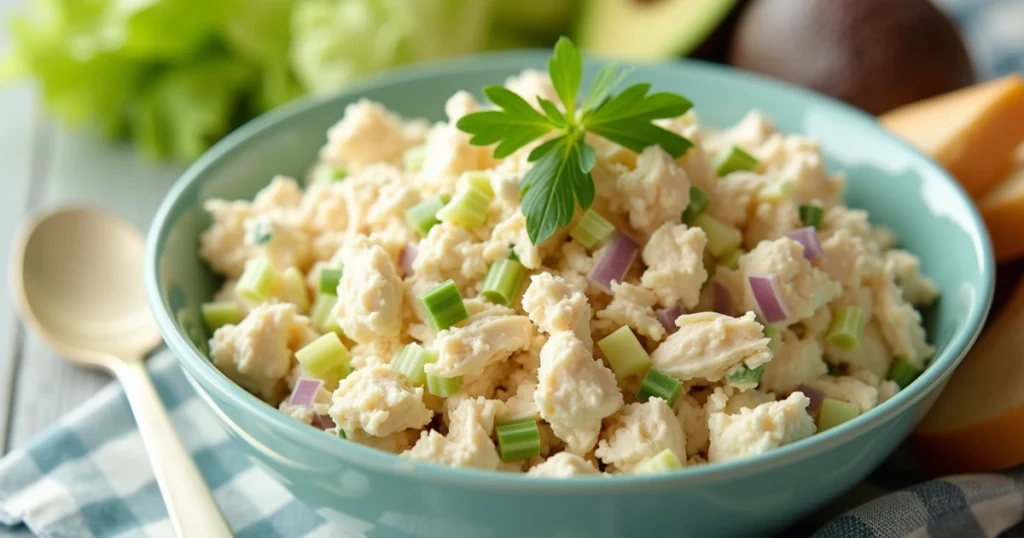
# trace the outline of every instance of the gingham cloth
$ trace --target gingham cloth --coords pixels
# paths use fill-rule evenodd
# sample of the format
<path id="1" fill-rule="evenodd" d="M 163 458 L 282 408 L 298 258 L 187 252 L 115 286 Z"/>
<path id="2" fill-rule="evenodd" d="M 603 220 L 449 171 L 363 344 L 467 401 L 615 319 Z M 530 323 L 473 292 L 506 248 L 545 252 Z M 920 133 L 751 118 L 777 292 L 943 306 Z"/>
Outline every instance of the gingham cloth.
<path id="1" fill-rule="evenodd" d="M 37 536 L 49 538 L 108 537 L 128 538 L 172 536 L 173 531 L 124 393 L 116 383 L 111 385 L 24 449 L 12 453 L 0 461 L 0 522 L 14 530 L 22 525 Z M 1008 536 L 1024 538 L 1024 524 L 1018 524 L 1024 512 L 1024 471 L 995 475 L 959 476 L 908 486 L 922 478 L 896 457 L 838 502 L 781 534 L 825 538 L 918 536 L 936 538 L 996 537 L 1002 530 L 1018 525 Z M 232 528 L 240 538 L 315 537 L 376 538 L 394 536 L 392 528 L 367 524 L 330 512 L 317 512 L 294 498 L 278 482 L 251 462 L 228 436 L 191 387 L 168 351 L 164 351 L 149 362 L 154 382 L 179 431 Z"/>
<path id="2" fill-rule="evenodd" d="M 119 385 L 113 383 L 25 448 L 12 453 L 0 461 L 0 523 L 13 527 L 23 524 L 40 537 L 168 537 L 174 534 L 127 401 Z M 229 523 L 239 537 L 264 538 L 312 536 L 363 536 L 361 528 L 353 535 L 346 526 L 329 525 L 324 517 L 294 498 L 275 480 L 254 466 L 234 443 L 196 394 L 169 352 L 165 351 L 152 358 L 149 365 L 155 385 L 188 449 L 192 454 Z"/>
<path id="3" fill-rule="evenodd" d="M 0 522 L 9 528 L 0 534 L 31 533 L 47 538 L 171 536 L 172 529 L 123 391 L 114 383 L 28 446 L 0 459 Z M 863 483 L 832 505 L 781 534 L 785 536 L 813 536 L 817 538 L 966 538 L 985 537 L 1024 538 L 1024 468 L 1000 474 L 955 476 L 926 482 L 897 454 Z M 234 445 L 196 395 L 167 351 L 151 360 L 154 381 L 184 441 L 192 453 L 232 528 L 239 537 L 383 537 L 395 534 L 388 529 L 345 519 L 337 514 L 317 512 L 292 497 L 279 483 L 258 468 Z M 1024 0 L 937 0 L 960 21 L 981 76 L 988 78 L 1010 72 L 1024 72 Z"/>

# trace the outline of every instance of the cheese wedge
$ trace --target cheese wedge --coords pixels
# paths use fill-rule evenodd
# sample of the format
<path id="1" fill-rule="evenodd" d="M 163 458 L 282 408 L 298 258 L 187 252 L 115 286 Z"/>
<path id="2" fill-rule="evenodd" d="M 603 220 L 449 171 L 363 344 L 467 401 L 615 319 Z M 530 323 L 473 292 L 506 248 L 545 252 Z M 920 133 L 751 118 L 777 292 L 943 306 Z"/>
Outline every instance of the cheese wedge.
<path id="1" fill-rule="evenodd" d="M 1018 150 L 1018 163 L 1014 172 L 978 201 L 978 205 L 991 236 L 997 261 L 1007 261 L 1024 255 L 1024 144 Z"/>
<path id="2" fill-rule="evenodd" d="M 912 440 L 924 460 L 935 470 L 942 473 L 983 472 L 1006 468 L 1024 462 L 1024 281 L 1020 281 L 1010 301 L 998 315 L 956 371 L 934 406 L 918 426 Z"/>
<path id="3" fill-rule="evenodd" d="M 1006 77 L 896 109 L 879 117 L 883 125 L 929 154 L 957 178 L 972 197 L 976 199 L 990 190 L 1010 172 L 1012 166 L 1014 150 L 1024 141 L 1024 79 L 1019 74 Z"/>

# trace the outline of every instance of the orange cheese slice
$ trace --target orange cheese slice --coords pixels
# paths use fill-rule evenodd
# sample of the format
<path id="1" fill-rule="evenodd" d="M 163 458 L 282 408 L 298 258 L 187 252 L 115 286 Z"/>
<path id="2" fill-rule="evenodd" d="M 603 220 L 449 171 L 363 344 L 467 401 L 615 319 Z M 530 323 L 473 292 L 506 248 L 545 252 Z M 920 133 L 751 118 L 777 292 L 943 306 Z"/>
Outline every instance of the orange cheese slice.
<path id="1" fill-rule="evenodd" d="M 884 126 L 925 151 L 954 175 L 975 200 L 990 190 L 1008 174 L 1012 168 L 1014 151 L 1024 140 L 1024 79 L 1019 75 L 1011 75 L 1003 78 L 902 107 L 883 115 L 880 119 Z"/>
<path id="2" fill-rule="evenodd" d="M 1019 151 L 1019 159 L 1016 170 L 1012 174 L 979 200 L 978 204 L 991 236 L 997 261 L 1010 260 L 1024 255 L 1024 144 Z"/>
<path id="3" fill-rule="evenodd" d="M 1024 462 L 1024 281 L 1021 281 L 1008 304 L 998 315 L 956 371 L 934 406 L 918 426 L 913 438 L 914 445 L 932 468 L 942 473 L 983 472 L 1006 468 Z"/>

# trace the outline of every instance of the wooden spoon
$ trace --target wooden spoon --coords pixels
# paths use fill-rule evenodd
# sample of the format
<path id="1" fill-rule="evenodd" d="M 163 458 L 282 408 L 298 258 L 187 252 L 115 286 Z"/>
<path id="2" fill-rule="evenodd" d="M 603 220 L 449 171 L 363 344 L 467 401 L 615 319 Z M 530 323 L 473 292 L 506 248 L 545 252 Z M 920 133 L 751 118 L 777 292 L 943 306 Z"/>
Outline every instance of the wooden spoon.
<path id="1" fill-rule="evenodd" d="M 161 337 L 148 309 L 143 290 L 143 237 L 133 226 L 110 214 L 90 208 L 62 208 L 32 219 L 25 228 L 13 254 L 10 275 L 11 290 L 24 321 L 54 348 L 70 360 L 87 366 L 106 369 L 116 376 L 125 390 L 176 533 L 180 537 L 226 537 L 232 534 L 198 469 L 176 432 L 145 368 L 144 357 L 161 343 Z"/>

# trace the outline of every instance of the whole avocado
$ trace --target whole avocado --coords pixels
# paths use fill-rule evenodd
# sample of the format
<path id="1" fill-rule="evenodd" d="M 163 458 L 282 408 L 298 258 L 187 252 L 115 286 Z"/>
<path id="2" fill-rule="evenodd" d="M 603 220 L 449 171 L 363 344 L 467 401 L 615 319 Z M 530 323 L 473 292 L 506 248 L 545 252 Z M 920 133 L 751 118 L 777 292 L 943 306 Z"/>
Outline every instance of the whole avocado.
<path id="1" fill-rule="evenodd" d="M 880 114 L 899 106 L 958 89 L 974 82 L 974 69 L 963 41 L 953 23 L 928 0 L 752 0 L 741 16 L 730 48 L 729 63 L 741 68 L 765 74 L 811 88 L 845 101 L 874 114 Z"/>

